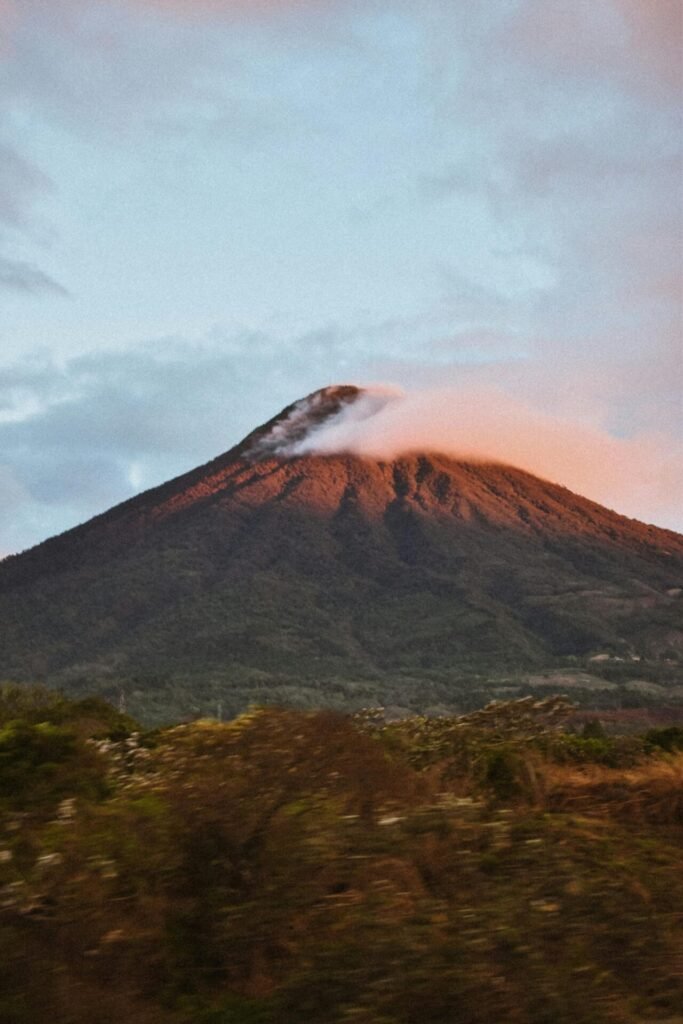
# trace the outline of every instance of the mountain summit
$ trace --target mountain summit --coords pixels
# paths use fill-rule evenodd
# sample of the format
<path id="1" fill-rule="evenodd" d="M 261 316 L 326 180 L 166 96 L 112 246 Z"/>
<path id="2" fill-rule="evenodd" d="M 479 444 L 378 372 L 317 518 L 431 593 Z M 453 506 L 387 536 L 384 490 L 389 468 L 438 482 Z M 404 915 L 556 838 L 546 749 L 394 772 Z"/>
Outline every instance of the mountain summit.
<path id="1" fill-rule="evenodd" d="M 316 431 L 336 418 L 346 409 L 369 394 L 366 390 L 353 385 L 336 385 L 320 389 L 287 407 L 270 421 L 250 434 L 237 449 L 252 462 L 272 456 L 289 457 L 296 449 L 314 436 Z"/>
<path id="2" fill-rule="evenodd" d="M 132 707 L 152 716 L 212 711 L 218 702 L 231 711 L 250 702 L 365 704 L 378 701 L 416 707 L 469 704 L 484 692 L 515 693 L 546 684 L 617 701 L 637 685 L 673 695 L 683 651 L 683 536 L 631 520 L 556 485 L 509 466 L 461 461 L 434 452 L 412 453 L 387 461 L 343 453 L 319 455 L 311 451 L 317 431 L 349 411 L 361 418 L 389 398 L 348 385 L 323 389 L 294 404 L 212 462 L 135 497 L 88 522 L 0 564 L 0 676 L 129 695 Z"/>

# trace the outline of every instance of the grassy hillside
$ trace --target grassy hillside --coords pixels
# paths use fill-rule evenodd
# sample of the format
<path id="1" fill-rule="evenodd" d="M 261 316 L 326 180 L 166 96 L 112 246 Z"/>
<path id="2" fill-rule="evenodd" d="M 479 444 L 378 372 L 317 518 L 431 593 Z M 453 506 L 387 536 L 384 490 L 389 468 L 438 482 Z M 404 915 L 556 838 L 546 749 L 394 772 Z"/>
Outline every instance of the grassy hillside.
<path id="1" fill-rule="evenodd" d="M 673 727 L 638 736 L 608 737 L 592 722 L 579 734 L 566 730 L 567 702 L 558 698 L 509 702 L 453 719 L 412 718 L 389 724 L 372 711 L 352 718 L 333 713 L 257 709 L 229 723 L 201 722 L 145 733 L 100 700 L 68 701 L 50 692 L 7 686 L 0 693 L 0 1022 L 175 1024 L 491 1024 L 631 1024 L 673 1018 L 683 1004 L 683 730 Z"/>

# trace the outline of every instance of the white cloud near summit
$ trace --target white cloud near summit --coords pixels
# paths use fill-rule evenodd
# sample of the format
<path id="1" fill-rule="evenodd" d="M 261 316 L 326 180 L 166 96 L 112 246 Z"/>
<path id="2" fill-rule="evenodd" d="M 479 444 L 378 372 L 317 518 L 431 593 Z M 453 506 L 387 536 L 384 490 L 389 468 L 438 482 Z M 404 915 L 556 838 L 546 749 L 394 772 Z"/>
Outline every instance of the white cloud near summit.
<path id="1" fill-rule="evenodd" d="M 0 372 L 0 444 L 5 513 L 0 526 L 5 551 L 19 550 L 44 536 L 67 528 L 138 492 L 200 464 L 227 450 L 287 405 L 326 384 L 364 380 L 348 374 L 347 357 L 362 340 L 329 331 L 284 341 L 270 336 L 248 334 L 190 343 L 167 339 L 140 347 L 135 353 L 106 351 L 78 357 L 59 367 L 39 360 Z M 373 390 L 367 401 L 349 407 L 337 422 L 312 435 L 304 450 L 327 452 L 343 449 L 387 459 L 406 449 L 441 450 L 456 457 L 504 461 L 557 481 L 624 514 L 681 530 L 683 446 L 660 432 L 644 429 L 628 437 L 615 437 L 601 424 L 596 399 L 591 416 L 579 423 L 575 410 L 545 410 L 527 381 L 527 397 L 515 396 L 512 377 L 506 390 L 485 380 L 498 369 L 494 365 L 462 368 L 448 388 L 436 383 L 442 368 L 420 386 L 409 368 L 395 366 L 404 386 Z"/>
<path id="2" fill-rule="evenodd" d="M 661 524 L 682 525 L 674 510 L 683 508 L 683 442 L 672 447 L 670 440 L 662 435 L 644 434 L 629 438 L 617 438 L 596 427 L 581 426 L 560 416 L 543 413 L 502 390 L 471 387 L 435 388 L 402 393 L 374 393 L 343 409 L 334 421 L 316 431 L 297 447 L 298 452 L 321 454 L 344 451 L 373 458 L 392 459 L 406 452 L 440 452 L 457 459 L 510 464 L 541 476 L 631 517 Z"/>

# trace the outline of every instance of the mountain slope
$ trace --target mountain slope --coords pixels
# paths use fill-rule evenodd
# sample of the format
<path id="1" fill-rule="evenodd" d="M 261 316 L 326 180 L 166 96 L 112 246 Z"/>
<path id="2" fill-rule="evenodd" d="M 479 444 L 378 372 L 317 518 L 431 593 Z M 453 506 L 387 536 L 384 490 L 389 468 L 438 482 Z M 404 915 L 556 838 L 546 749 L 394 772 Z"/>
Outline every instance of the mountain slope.
<path id="1" fill-rule="evenodd" d="M 165 691 L 192 683 L 197 693 L 230 694 L 232 687 L 279 699 L 281 684 L 348 693 L 392 695 L 405 704 L 407 688 L 442 699 L 459 678 L 547 670 L 596 655 L 675 666 L 683 654 L 683 536 L 630 520 L 558 486 L 507 466 L 461 462 L 433 453 L 407 455 L 390 462 L 345 455 L 288 455 L 313 428 L 359 398 L 357 388 L 328 388 L 290 407 L 225 455 L 0 565 L 0 676 L 71 681 L 98 679 L 102 686 L 131 682 L 143 693 L 156 683 Z"/>

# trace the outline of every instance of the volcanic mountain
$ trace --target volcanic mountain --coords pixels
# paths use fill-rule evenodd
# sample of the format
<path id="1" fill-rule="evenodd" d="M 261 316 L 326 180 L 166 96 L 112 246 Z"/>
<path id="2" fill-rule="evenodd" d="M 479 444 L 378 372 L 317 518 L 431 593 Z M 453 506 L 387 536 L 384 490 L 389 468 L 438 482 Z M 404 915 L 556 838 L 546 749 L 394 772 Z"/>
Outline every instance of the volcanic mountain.
<path id="1" fill-rule="evenodd" d="M 78 527 L 0 563 L 0 677 L 49 682 L 71 689 L 126 694 L 131 708 L 151 718 L 242 707 L 251 701 L 353 705 L 383 702 L 413 707 L 468 705 L 483 695 L 526 692 L 527 687 L 564 686 L 608 700 L 624 700 L 624 687 L 683 697 L 678 674 L 683 652 L 683 536 L 626 518 L 557 485 L 506 465 L 460 461 L 435 452 L 410 453 L 389 461 L 344 454 L 307 454 L 305 441 L 367 395 L 355 386 L 325 388 L 291 406 L 212 462 L 133 498 Z"/>

